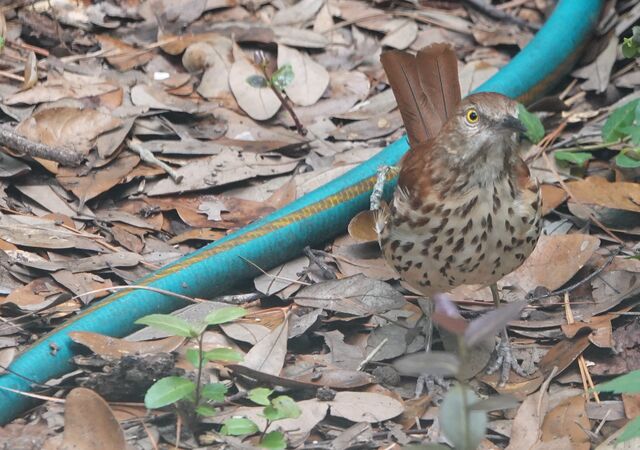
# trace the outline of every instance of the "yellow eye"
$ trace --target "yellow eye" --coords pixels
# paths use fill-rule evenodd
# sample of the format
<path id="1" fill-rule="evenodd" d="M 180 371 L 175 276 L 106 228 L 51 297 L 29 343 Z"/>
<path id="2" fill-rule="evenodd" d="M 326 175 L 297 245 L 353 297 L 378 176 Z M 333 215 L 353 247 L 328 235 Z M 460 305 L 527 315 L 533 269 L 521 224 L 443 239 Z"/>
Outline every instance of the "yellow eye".
<path id="1" fill-rule="evenodd" d="M 477 123 L 479 119 L 479 115 L 476 109 L 474 108 L 470 108 L 466 113 L 466 119 L 468 123 L 473 124 Z"/>

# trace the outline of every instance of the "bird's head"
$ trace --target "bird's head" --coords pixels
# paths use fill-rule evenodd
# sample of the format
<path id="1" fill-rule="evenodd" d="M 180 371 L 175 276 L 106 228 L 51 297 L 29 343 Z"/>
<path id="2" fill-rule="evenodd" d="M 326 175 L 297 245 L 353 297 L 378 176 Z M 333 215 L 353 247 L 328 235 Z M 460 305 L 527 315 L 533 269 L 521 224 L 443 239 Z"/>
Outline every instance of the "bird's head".
<path id="1" fill-rule="evenodd" d="M 480 142 L 491 142 L 497 139 L 510 139 L 518 133 L 524 133 L 526 129 L 518 117 L 519 112 L 517 102 L 503 95 L 495 93 L 479 93 L 467 97 L 461 101 L 453 118 L 456 131 L 471 141 Z"/>
<path id="2" fill-rule="evenodd" d="M 464 98 L 459 104 L 455 112 L 449 119 L 439 134 L 438 139 L 444 147 L 452 160 L 462 165 L 476 161 L 482 164 L 489 163 L 493 160 L 497 162 L 502 161 L 510 156 L 519 146 L 519 135 L 525 135 L 531 140 L 532 133 L 530 120 L 538 120 L 528 112 L 521 104 L 503 95 L 496 93 L 477 93 Z"/>

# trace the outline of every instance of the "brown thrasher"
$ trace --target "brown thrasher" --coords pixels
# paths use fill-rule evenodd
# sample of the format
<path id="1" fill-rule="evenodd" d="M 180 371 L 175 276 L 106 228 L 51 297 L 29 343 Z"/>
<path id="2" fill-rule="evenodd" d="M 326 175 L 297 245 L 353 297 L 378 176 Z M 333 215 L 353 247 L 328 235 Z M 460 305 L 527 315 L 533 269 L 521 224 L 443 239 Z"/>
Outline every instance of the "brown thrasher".
<path id="1" fill-rule="evenodd" d="M 378 216 L 377 230 L 384 257 L 406 282 L 426 296 L 447 292 L 463 284 L 478 284 L 490 286 L 497 307 L 500 301 L 496 285 L 498 280 L 521 265 L 533 250 L 540 233 L 540 199 L 537 184 L 530 179 L 528 168 L 519 155 L 517 133 L 525 131 L 518 117 L 518 103 L 498 93 L 482 93 L 471 95 L 461 100 L 455 52 L 447 44 L 435 44 L 421 50 L 414 56 L 406 52 L 392 51 L 383 53 L 381 60 L 397 101 L 408 135 L 410 149 L 401 162 L 398 184 L 389 208 Z M 505 383 L 511 368 L 524 375 L 511 353 L 505 328 L 500 344 L 498 359 L 493 369 L 501 368 L 501 382 Z"/>

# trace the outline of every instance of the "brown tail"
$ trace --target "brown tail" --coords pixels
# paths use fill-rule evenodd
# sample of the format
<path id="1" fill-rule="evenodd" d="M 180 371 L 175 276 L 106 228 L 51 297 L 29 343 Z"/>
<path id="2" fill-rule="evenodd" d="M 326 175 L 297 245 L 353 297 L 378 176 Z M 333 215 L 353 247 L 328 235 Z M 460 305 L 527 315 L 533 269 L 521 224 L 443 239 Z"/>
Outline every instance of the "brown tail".
<path id="1" fill-rule="evenodd" d="M 389 51 L 382 54 L 381 61 L 397 101 L 409 139 L 410 145 L 413 147 L 436 136 L 443 124 L 452 113 L 461 97 L 458 79 L 457 60 L 453 50 L 448 44 L 433 44 L 422 49 L 414 56 L 408 53 L 399 51 Z"/>

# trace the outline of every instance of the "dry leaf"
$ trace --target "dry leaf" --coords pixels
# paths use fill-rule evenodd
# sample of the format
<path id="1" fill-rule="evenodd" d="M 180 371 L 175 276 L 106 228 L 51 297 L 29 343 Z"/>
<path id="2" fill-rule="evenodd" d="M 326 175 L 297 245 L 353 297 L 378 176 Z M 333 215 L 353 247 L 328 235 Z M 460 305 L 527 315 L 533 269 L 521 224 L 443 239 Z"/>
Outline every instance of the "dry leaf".
<path id="1" fill-rule="evenodd" d="M 38 79 L 37 61 L 35 53 L 33 51 L 29 51 L 25 64 L 24 75 L 24 80 L 22 85 L 22 89 L 28 89 L 32 87 L 37 83 Z"/>
<path id="2" fill-rule="evenodd" d="M 289 7 L 284 8 L 275 13 L 271 21 L 273 25 L 291 25 L 305 22 L 313 18 L 326 1 L 324 0 L 302 0 Z"/>
<path id="3" fill-rule="evenodd" d="M 614 33 L 611 37 L 607 46 L 597 58 L 590 64 L 576 70 L 572 73 L 573 76 L 588 80 L 581 84 L 582 90 L 595 91 L 600 94 L 606 90 L 610 79 L 611 71 L 616 60 L 618 41 L 617 37 Z"/>
<path id="4" fill-rule="evenodd" d="M 279 69 L 290 63 L 293 71 L 293 79 L 291 83 L 284 88 L 287 95 L 296 105 L 307 106 L 312 105 L 318 101 L 325 91 L 329 83 L 329 74 L 325 68 L 311 59 L 309 55 L 283 45 L 279 45 L 277 62 Z"/>
<path id="5" fill-rule="evenodd" d="M 610 208 L 636 212 L 640 212 L 640 184 L 629 182 L 610 182 L 603 178 L 594 176 L 582 180 L 572 181 L 567 183 L 567 187 L 573 198 L 569 201 L 591 205 L 595 205 Z"/>
<path id="6" fill-rule="evenodd" d="M 119 359 L 124 356 L 163 353 L 170 353 L 179 348 L 186 339 L 180 336 L 173 336 L 158 340 L 150 341 L 132 341 L 110 337 L 95 333 L 89 332 L 71 332 L 69 335 L 73 341 L 83 345 L 87 347 L 96 354 L 104 358 L 113 359 Z"/>
<path id="7" fill-rule="evenodd" d="M 568 437 L 570 441 L 572 450 L 590 450 L 590 440 L 587 432 L 591 427 L 585 408 L 585 397 L 581 395 L 566 399 L 546 414 L 542 426 L 542 431 L 541 442 L 552 441 L 559 438 Z"/>
<path id="8" fill-rule="evenodd" d="M 251 117 L 256 120 L 265 120 L 274 116 L 281 106 L 281 102 L 268 85 L 261 70 L 257 67 L 238 49 L 234 49 L 234 56 L 235 60 L 229 72 L 229 83 L 231 90 L 237 101 L 239 106 Z M 252 82 L 252 80 L 259 80 L 263 80 L 264 85 L 255 85 L 259 82 Z"/>
<path id="9" fill-rule="evenodd" d="M 106 401 L 90 389 L 82 388 L 75 388 L 67 395 L 65 407 L 64 436 L 60 450 L 126 450 L 127 447 L 123 431 Z"/>
<path id="10" fill-rule="evenodd" d="M 94 141 L 100 134 L 113 129 L 121 125 L 121 120 L 93 109 L 82 109 L 66 107 L 59 107 L 42 110 L 35 113 L 30 117 L 24 120 L 16 127 L 16 131 L 28 139 L 55 147 L 68 147 L 85 154 L 93 147 Z"/>
<path id="11" fill-rule="evenodd" d="M 288 329 L 289 319 L 285 317 L 285 320 L 262 339 L 247 353 L 241 365 L 262 372 L 272 375 L 279 375 L 284 365 L 285 358 L 287 353 Z"/>
<path id="12" fill-rule="evenodd" d="M 125 71 L 144 65 L 150 61 L 154 56 L 153 50 L 141 50 L 133 47 L 116 38 L 105 34 L 95 36 L 105 53 L 106 60 L 114 67 L 118 70 Z"/>
<path id="13" fill-rule="evenodd" d="M 331 408 L 331 415 L 334 416 L 344 418 L 353 422 L 366 422 L 370 423 L 379 422 L 391 419 L 401 414 L 404 410 L 404 405 L 399 401 L 383 394 L 364 392 L 338 392 L 332 401 L 327 402 Z"/>

